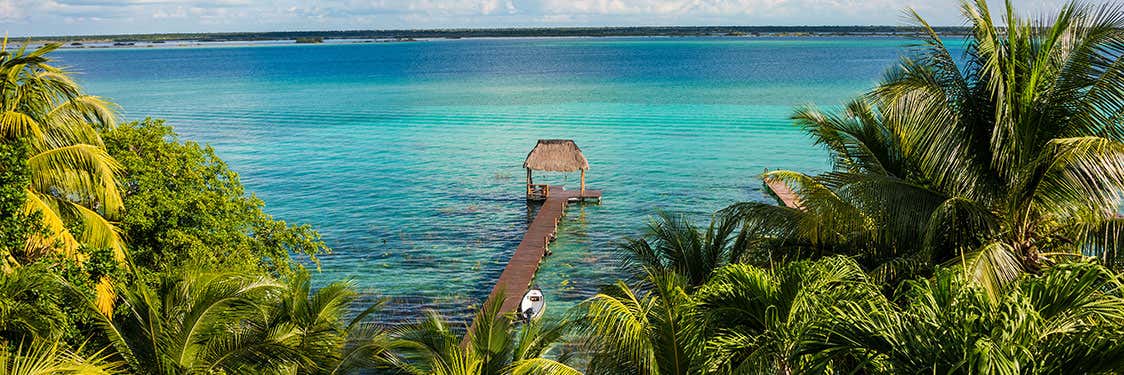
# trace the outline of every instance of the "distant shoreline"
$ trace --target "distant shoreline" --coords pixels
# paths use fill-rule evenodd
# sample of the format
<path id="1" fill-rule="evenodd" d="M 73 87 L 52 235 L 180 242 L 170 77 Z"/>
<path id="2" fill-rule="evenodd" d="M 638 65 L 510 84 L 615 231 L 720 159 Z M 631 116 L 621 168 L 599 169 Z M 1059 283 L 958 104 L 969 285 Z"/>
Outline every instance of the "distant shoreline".
<path id="1" fill-rule="evenodd" d="M 892 35 L 886 34 L 856 34 L 840 35 L 826 34 L 794 35 L 765 34 L 752 36 L 727 36 L 723 35 L 705 36 L 612 36 L 608 37 L 594 36 L 546 36 L 524 37 L 489 37 L 394 39 L 328 39 L 312 43 L 290 40 L 247 40 L 213 41 L 181 40 L 162 42 L 131 42 L 125 43 L 100 40 L 77 43 L 63 43 L 60 49 L 71 50 L 119 49 L 166 48 L 204 48 L 292 46 L 375 44 L 392 44 L 422 42 L 454 42 L 460 40 L 485 40 L 584 39 L 604 39 L 619 38 L 652 39 L 703 38 L 742 39 L 748 40 L 764 38 L 905 38 L 910 36 L 905 34 Z M 28 45 L 33 48 L 57 41 L 33 41 Z M 23 44 L 9 44 L 9 48 L 17 48 Z"/>
<path id="2" fill-rule="evenodd" d="M 30 41 L 37 44 L 56 42 L 72 47 L 79 47 L 95 43 L 103 47 L 128 47 L 140 44 L 192 43 L 196 44 L 283 41 L 311 44 L 336 41 L 373 42 L 404 42 L 425 39 L 560 37 L 712 37 L 716 36 L 739 37 L 822 37 L 829 36 L 872 37 L 905 37 L 919 35 L 923 30 L 913 27 L 877 26 L 700 26 L 696 27 L 607 27 L 585 28 L 525 28 L 469 29 L 390 30 L 252 32 L 216 33 L 179 33 L 53 36 L 11 37 L 10 41 Z M 938 27 L 934 30 L 943 35 L 964 35 L 970 30 L 962 27 Z"/>

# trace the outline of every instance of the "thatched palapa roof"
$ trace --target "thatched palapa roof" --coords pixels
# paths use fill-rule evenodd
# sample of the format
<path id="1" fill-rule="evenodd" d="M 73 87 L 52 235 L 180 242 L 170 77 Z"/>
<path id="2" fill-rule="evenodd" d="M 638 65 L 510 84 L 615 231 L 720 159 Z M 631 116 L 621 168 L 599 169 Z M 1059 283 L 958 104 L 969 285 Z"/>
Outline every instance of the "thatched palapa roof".
<path id="1" fill-rule="evenodd" d="M 571 172 L 579 170 L 588 170 L 589 166 L 588 162 L 578 147 L 572 140 L 554 139 L 539 140 L 535 147 L 528 155 L 524 164 L 524 168 L 535 170 L 557 172 Z"/>

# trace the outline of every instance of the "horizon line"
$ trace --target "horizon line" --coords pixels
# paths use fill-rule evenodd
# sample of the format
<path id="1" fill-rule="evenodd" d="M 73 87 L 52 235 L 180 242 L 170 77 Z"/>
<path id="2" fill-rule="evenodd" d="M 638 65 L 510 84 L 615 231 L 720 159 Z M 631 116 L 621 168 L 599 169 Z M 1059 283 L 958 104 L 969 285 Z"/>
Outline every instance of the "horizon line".
<path id="1" fill-rule="evenodd" d="M 195 35 L 237 35 L 270 34 L 323 33 L 358 33 L 362 32 L 381 33 L 428 33 L 509 31 L 590 30 L 661 29 L 739 29 L 768 28 L 777 29 L 850 28 L 870 28 L 912 30 L 921 29 L 921 26 L 891 25 L 837 25 L 821 24 L 819 25 L 678 25 L 674 26 L 662 25 L 604 26 L 524 26 L 502 27 L 446 27 L 426 28 L 350 29 L 287 30 L 253 31 L 201 31 L 134 33 L 90 34 L 23 35 L 13 36 L 5 34 L 5 38 L 12 39 L 82 38 L 106 37 Z M 966 29 L 970 27 L 962 25 L 958 26 L 932 25 L 933 29 Z"/>

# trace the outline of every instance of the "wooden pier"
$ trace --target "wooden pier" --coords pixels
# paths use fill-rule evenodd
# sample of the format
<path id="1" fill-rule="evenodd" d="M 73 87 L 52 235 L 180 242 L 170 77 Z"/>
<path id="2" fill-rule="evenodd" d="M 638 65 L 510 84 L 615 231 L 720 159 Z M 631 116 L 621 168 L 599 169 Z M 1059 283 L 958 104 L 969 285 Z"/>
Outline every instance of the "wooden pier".
<path id="1" fill-rule="evenodd" d="M 552 186 L 550 195 L 545 200 L 527 229 L 526 233 L 495 284 L 487 300 L 492 301 L 502 291 L 505 298 L 500 309 L 503 314 L 514 312 L 518 309 L 521 299 L 531 285 L 535 275 L 544 256 L 549 254 L 549 245 L 555 238 L 558 223 L 564 215 L 568 203 L 590 200 L 601 201 L 601 190 L 566 190 L 561 186 Z"/>
<path id="2" fill-rule="evenodd" d="M 524 295 L 530 288 L 543 258 L 549 254 L 549 245 L 556 238 L 557 226 L 564 214 L 567 205 L 572 202 L 582 202 L 592 200 L 600 203 L 602 194 L 600 190 L 565 190 L 563 186 L 555 186 L 549 188 L 551 193 L 543 202 L 536 215 L 529 225 L 522 240 L 497 280 L 483 306 L 487 306 L 502 295 L 504 299 L 501 305 L 499 315 L 512 317 L 517 311 Z M 462 340 L 462 347 L 469 344 L 476 323 L 474 320 Z M 535 200 L 528 199 L 528 205 Z"/>
<path id="3" fill-rule="evenodd" d="M 572 140 L 562 139 L 540 139 L 528 155 L 523 165 L 527 172 L 526 189 L 526 197 L 529 206 L 533 202 L 542 202 L 541 206 L 528 227 L 522 240 L 497 280 L 483 306 L 494 303 L 497 298 L 503 298 L 499 313 L 503 316 L 512 317 L 517 313 L 522 299 L 532 284 L 536 273 L 544 256 L 550 254 L 549 245 L 555 238 L 558 224 L 565 213 L 566 206 L 572 202 L 601 201 L 601 190 L 586 190 L 585 177 L 590 165 L 579 148 Z M 580 172 L 580 188 L 576 190 L 567 190 L 562 186 L 534 183 L 533 171 L 558 172 L 566 173 Z M 474 331 L 476 321 L 473 322 L 463 339 L 462 346 L 467 345 Z"/>

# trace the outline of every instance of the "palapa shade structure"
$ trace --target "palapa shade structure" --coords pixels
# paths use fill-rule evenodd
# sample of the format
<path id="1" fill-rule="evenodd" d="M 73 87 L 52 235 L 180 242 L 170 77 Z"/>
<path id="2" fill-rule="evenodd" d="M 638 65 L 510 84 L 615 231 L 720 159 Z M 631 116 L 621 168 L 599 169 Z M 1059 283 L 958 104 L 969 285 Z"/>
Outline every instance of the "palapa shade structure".
<path id="1" fill-rule="evenodd" d="M 531 196 L 534 189 L 532 171 L 568 172 L 581 171 L 581 191 L 585 192 L 585 171 L 589 169 L 589 163 L 573 140 L 557 139 L 541 139 L 529 153 L 524 163 L 524 167 L 527 171 L 527 181 L 528 195 Z"/>

